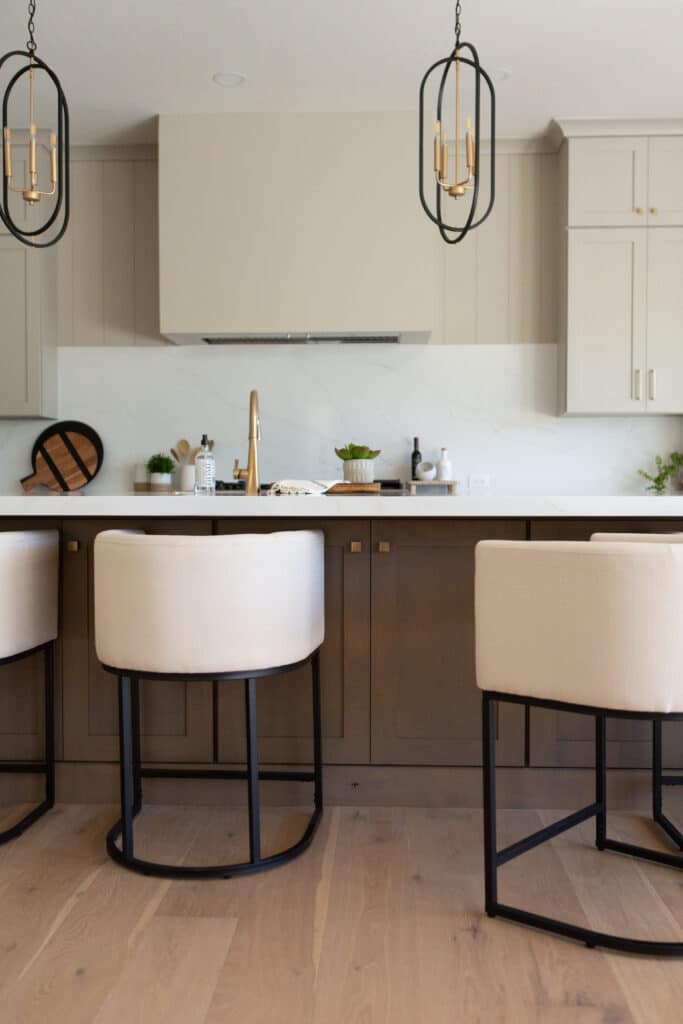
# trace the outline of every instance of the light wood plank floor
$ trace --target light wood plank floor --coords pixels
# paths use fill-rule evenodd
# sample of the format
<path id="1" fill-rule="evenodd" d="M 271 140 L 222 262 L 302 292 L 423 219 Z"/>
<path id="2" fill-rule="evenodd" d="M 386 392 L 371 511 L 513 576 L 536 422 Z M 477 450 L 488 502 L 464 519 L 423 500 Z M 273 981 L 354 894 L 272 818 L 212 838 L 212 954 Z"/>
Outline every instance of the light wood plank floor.
<path id="1" fill-rule="evenodd" d="M 481 814 L 469 809 L 329 808 L 312 849 L 286 867 L 251 878 L 201 883 L 155 880 L 126 872 L 106 859 L 103 837 L 115 811 L 109 806 L 59 806 L 19 840 L 0 849 L 0 1021 L 4 1024 L 381 1024 L 654 1024 L 683 1019 L 683 962 L 646 959 L 595 951 L 482 916 Z M 647 937 L 683 939 L 683 885 L 677 872 L 593 849 L 590 822 L 501 869 L 501 898 L 598 928 Z M 139 829 L 140 854 L 198 864 L 245 856 L 245 815 L 233 809 L 157 806 L 146 809 Z M 271 808 L 263 814 L 268 852 L 291 841 L 304 820 L 300 811 Z M 555 812 L 507 811 L 500 814 L 499 843 L 503 845 L 553 819 Z M 666 848 L 653 825 L 630 815 L 612 815 L 610 834 Z M 1 808 L 0 827 L 20 809 Z"/>

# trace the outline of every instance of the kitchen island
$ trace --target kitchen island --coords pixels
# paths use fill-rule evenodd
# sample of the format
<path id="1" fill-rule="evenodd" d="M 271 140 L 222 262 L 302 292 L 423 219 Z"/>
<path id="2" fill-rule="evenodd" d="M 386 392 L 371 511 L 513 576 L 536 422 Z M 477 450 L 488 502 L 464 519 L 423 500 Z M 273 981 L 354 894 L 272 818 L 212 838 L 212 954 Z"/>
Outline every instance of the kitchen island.
<path id="1" fill-rule="evenodd" d="M 297 528 L 321 528 L 326 539 L 326 639 L 322 654 L 326 776 L 329 802 L 475 805 L 480 801 L 480 703 L 474 675 L 474 549 L 480 539 L 588 539 L 594 531 L 683 531 L 683 502 L 680 497 L 458 497 L 436 496 L 247 497 L 235 494 L 212 497 L 139 495 L 0 496 L 0 529 L 58 528 L 62 535 L 61 594 L 57 714 L 58 800 L 116 800 L 118 746 L 115 678 L 101 670 L 95 655 L 92 612 L 93 542 L 102 529 L 129 527 L 156 533 L 196 534 L 258 532 Z M 143 682 L 143 756 L 148 763 L 217 766 L 240 763 L 244 758 L 241 689 L 232 683 Z M 570 802 L 582 786 L 592 755 L 590 729 L 579 716 L 501 706 L 497 737 L 502 801 L 542 806 L 555 774 L 519 770 L 543 766 L 557 769 L 564 781 L 563 799 Z M 303 672 L 285 688 L 276 676 L 259 682 L 259 749 L 262 762 L 280 766 L 306 763 L 311 757 L 308 676 Z M 41 756 L 39 658 L 0 668 L 0 757 L 13 761 Z M 610 765 L 630 770 L 612 774 L 616 801 L 646 795 L 643 772 L 650 760 L 650 732 L 644 723 L 612 720 L 608 734 Z M 239 783 L 149 780 L 150 800 L 242 800 Z M 35 779 L 3 777 L 0 797 L 32 796 Z M 681 768 L 680 745 L 673 731 L 667 737 L 668 765 Z M 308 793 L 294 785 L 277 799 L 308 800 Z"/>

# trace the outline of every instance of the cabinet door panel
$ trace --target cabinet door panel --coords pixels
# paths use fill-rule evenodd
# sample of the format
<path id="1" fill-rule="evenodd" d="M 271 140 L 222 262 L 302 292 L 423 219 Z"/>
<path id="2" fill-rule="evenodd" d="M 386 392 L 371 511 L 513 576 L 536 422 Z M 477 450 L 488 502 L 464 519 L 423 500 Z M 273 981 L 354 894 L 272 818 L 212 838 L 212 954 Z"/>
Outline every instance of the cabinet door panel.
<path id="1" fill-rule="evenodd" d="M 637 138 L 620 137 L 616 138 L 574 138 L 569 141 L 569 227 L 632 226 L 644 226 L 647 219 L 647 172 L 648 140 L 644 137 Z"/>
<path id="2" fill-rule="evenodd" d="M 71 520 L 65 526 L 65 539 L 78 541 L 79 551 L 63 553 L 63 613 L 62 628 L 64 695 L 64 756 L 66 760 L 112 761 L 118 759 L 118 713 L 116 676 L 103 670 L 96 656 L 93 623 L 93 546 L 96 535 L 103 530 L 114 528 L 141 529 L 149 533 L 199 535 L 211 534 L 211 520 L 171 520 L 155 519 L 132 521 Z M 142 681 L 141 687 L 142 755 L 146 761 L 193 762 L 209 761 L 213 758 L 212 687 L 210 682 Z"/>
<path id="3" fill-rule="evenodd" d="M 325 640 L 321 652 L 321 677 L 324 739 L 323 754 L 326 763 L 367 763 L 369 758 L 370 681 L 369 676 L 370 608 L 370 524 L 366 521 L 240 520 L 219 520 L 219 533 L 266 532 L 293 529 L 321 529 L 325 536 L 326 617 Z M 310 666 L 291 673 L 258 680 L 258 713 L 259 753 L 263 762 L 280 763 L 310 762 L 312 756 L 311 683 Z M 244 701 L 242 684 L 234 682 L 219 683 L 219 760 L 229 762 L 242 762 L 245 756 Z M 352 554 L 351 541 L 360 542 L 362 551 Z"/>
<path id="4" fill-rule="evenodd" d="M 683 412 L 683 287 L 683 229 L 648 229 L 648 287 L 647 318 L 648 412 L 675 414 Z"/>
<path id="5" fill-rule="evenodd" d="M 577 230 L 568 232 L 567 375 L 567 411 L 571 413 L 642 413 L 646 407 L 646 357 L 647 231 L 623 230 Z"/>
<path id="6" fill-rule="evenodd" d="M 680 186 L 683 179 L 683 137 L 652 137 L 649 141 L 649 173 L 648 204 L 649 222 L 650 226 L 683 226 L 683 191 Z"/>
<path id="7" fill-rule="evenodd" d="M 40 652 L 25 659 L 0 667 L 0 760 L 14 760 L 41 759 L 44 754 L 44 656 Z M 57 520 L 29 520 L 25 519 L 0 519 L 0 531 L 35 529 L 59 529 L 61 523 Z M 55 714 L 57 724 L 55 735 L 57 757 L 61 750 L 61 738 L 59 725 L 61 709 L 59 640 L 55 662 L 56 691 Z"/>
<path id="8" fill-rule="evenodd" d="M 594 725 L 592 717 L 532 707 L 530 714 L 530 764 L 536 765 L 581 767 L 594 765 Z M 531 522 L 531 540 L 587 541 L 595 532 L 616 533 L 664 533 L 683 531 L 683 520 L 640 520 L 535 520 Z M 652 728 L 650 722 L 612 719 L 607 722 L 608 766 L 621 768 L 648 767 L 651 763 L 651 746 Z M 683 734 L 683 723 L 670 723 L 664 730 L 663 740 L 665 765 L 670 768 L 683 766 L 683 752 L 681 741 Z"/>
<path id="9" fill-rule="evenodd" d="M 481 702 L 475 679 L 474 650 L 474 547 L 482 539 L 525 539 L 525 523 L 512 521 L 456 521 L 393 520 L 373 521 L 372 606 L 372 763 L 417 764 L 481 764 Z M 498 757 L 503 764 L 523 763 L 523 709 L 509 705 L 500 708 L 498 726 Z"/>

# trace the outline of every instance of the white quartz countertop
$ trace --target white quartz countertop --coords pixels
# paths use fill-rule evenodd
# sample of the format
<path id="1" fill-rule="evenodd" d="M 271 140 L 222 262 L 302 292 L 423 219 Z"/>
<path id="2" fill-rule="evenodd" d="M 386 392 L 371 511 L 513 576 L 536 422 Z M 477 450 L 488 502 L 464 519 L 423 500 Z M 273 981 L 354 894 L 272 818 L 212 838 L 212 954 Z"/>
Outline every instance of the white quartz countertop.
<path id="1" fill-rule="evenodd" d="M 241 518 L 258 517 L 429 518 L 535 518 L 552 517 L 683 518 L 683 496 L 571 496 L 567 497 L 519 496 L 452 497 L 448 496 L 303 496 L 291 497 L 271 496 L 249 497 L 233 494 L 200 497 L 191 495 L 131 495 L 54 495 L 0 496 L 0 517 L 162 517 Z"/>

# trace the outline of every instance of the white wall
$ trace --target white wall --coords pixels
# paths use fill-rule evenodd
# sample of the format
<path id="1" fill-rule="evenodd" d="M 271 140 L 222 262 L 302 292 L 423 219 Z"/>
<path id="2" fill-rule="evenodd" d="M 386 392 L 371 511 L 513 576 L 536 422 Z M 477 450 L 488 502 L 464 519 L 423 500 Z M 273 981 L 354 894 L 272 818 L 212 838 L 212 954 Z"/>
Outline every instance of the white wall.
<path id="1" fill-rule="evenodd" d="M 436 457 L 441 444 L 449 447 L 456 477 L 464 482 L 470 473 L 491 473 L 493 494 L 629 494 L 643 491 L 635 470 L 649 465 L 656 454 L 683 447 L 679 418 L 556 418 L 556 347 L 552 345 L 476 345 L 445 347 L 352 346 L 207 348 L 60 348 L 60 417 L 81 419 L 99 430 L 105 446 L 105 467 L 90 489 L 95 494 L 130 490 L 132 465 L 158 450 L 168 450 L 183 435 L 196 443 L 204 430 L 215 438 L 219 478 L 230 478 L 234 456 L 246 460 L 248 391 L 255 386 L 260 394 L 263 429 L 261 460 L 263 481 L 279 477 L 335 477 L 340 469 L 332 448 L 351 440 L 384 449 L 377 467 L 378 476 L 406 476 L 413 434 L 420 436 L 424 458 Z M 0 493 L 17 493 L 19 478 L 29 472 L 31 444 L 43 425 L 33 422 L 0 422 Z"/>

